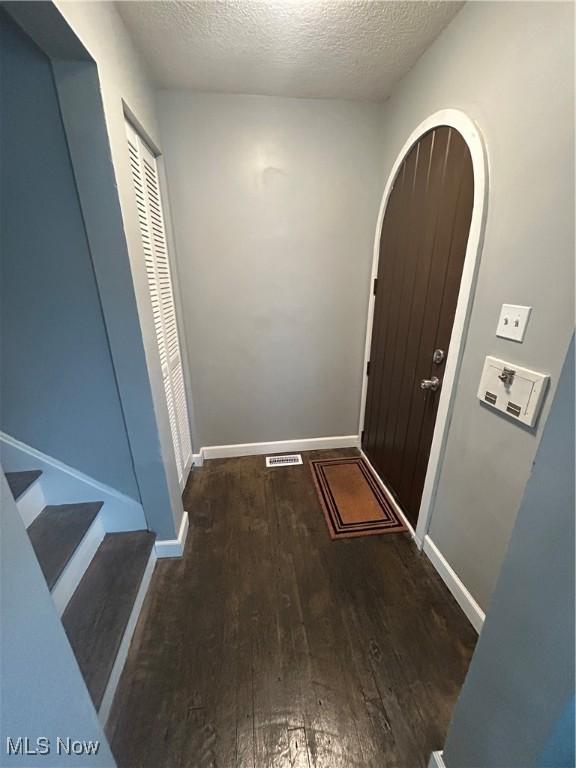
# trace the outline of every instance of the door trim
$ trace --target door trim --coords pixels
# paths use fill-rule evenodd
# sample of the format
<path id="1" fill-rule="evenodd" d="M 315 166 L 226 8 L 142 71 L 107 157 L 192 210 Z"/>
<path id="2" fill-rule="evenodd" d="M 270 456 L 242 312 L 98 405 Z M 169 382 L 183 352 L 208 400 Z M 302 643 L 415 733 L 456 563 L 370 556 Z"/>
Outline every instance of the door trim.
<path id="1" fill-rule="evenodd" d="M 456 129 L 463 137 L 469 149 L 472 161 L 474 181 L 473 209 L 457 304 L 446 361 L 442 387 L 415 534 L 417 545 L 421 550 L 427 533 L 434 504 L 438 480 L 442 463 L 458 377 L 473 298 L 482 246 L 487 207 L 488 173 L 488 161 L 484 144 L 478 128 L 470 117 L 460 110 L 447 109 L 436 112 L 424 120 L 411 134 L 397 156 L 387 180 L 379 211 L 374 242 L 372 271 L 369 286 L 369 296 L 359 426 L 361 436 L 364 426 L 368 379 L 366 372 L 370 354 L 375 300 L 373 287 L 378 271 L 381 232 L 385 213 L 393 183 L 400 167 L 410 149 L 422 136 L 433 128 L 445 125 Z"/>

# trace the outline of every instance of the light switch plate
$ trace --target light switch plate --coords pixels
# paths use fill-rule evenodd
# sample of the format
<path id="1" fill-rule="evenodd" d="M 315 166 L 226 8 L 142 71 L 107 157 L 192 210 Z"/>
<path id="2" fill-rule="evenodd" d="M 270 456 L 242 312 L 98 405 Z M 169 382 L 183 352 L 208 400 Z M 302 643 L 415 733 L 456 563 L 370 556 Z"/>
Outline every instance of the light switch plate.
<path id="1" fill-rule="evenodd" d="M 487 356 L 485 360 L 477 396 L 481 401 L 515 420 L 534 427 L 540 411 L 549 379 L 548 375 L 522 367 L 510 362 Z"/>
<path id="2" fill-rule="evenodd" d="M 496 335 L 500 337 L 510 339 L 519 342 L 523 341 L 528 321 L 532 308 L 525 306 L 503 304 L 497 326 Z"/>

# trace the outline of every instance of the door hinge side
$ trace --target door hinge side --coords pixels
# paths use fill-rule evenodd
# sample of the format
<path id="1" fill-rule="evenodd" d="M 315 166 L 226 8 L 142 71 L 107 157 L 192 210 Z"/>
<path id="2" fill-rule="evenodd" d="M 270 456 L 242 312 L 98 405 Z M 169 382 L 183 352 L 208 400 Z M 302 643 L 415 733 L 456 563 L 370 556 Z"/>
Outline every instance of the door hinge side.
<path id="1" fill-rule="evenodd" d="M 361 432 L 361 439 L 360 441 L 362 447 L 364 444 L 365 429 L 364 431 L 364 428 Z"/>
<path id="2" fill-rule="evenodd" d="M 377 292 L 377 288 L 378 278 L 375 278 L 373 282 L 373 295 L 375 296 Z"/>
<path id="3" fill-rule="evenodd" d="M 369 376 L 370 372 L 370 361 L 368 361 L 366 367 L 366 376 Z"/>

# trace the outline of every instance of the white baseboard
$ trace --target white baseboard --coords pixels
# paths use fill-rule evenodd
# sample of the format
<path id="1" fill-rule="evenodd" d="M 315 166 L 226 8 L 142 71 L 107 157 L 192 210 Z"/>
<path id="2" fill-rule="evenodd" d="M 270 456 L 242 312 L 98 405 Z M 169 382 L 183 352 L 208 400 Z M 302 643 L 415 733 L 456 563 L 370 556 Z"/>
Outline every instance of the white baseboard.
<path id="1" fill-rule="evenodd" d="M 373 474 L 379 484 L 385 492 L 387 497 L 390 501 L 399 517 L 406 526 L 413 540 L 415 540 L 419 547 L 421 546 L 413 528 L 400 507 L 386 486 L 362 449 L 360 449 L 361 455 L 372 471 Z"/>
<path id="2" fill-rule="evenodd" d="M 305 451 L 344 448 L 359 448 L 360 441 L 358 434 L 348 436 L 341 436 L 280 441 L 258 443 L 208 446 L 201 448 L 201 455 L 203 459 L 225 458 L 267 454 L 290 453 Z"/>
<path id="3" fill-rule="evenodd" d="M 26 528 L 28 528 L 45 507 L 47 505 L 41 481 L 43 476 L 41 474 L 17 500 L 16 505 Z"/>
<path id="4" fill-rule="evenodd" d="M 428 535 L 426 535 L 423 542 L 418 538 L 414 529 L 390 493 L 387 492 L 399 517 L 401 518 L 418 547 L 423 550 L 477 632 L 480 633 L 484 622 L 485 614 L 465 586 L 456 573 Z M 361 452 L 362 457 L 370 467 L 382 488 L 387 491 L 386 487 L 362 449 Z M 433 755 L 439 755 L 441 760 L 441 752 Z"/>
<path id="5" fill-rule="evenodd" d="M 91 562 L 106 533 L 103 523 L 100 517 L 100 511 L 84 536 L 52 589 L 51 594 L 59 616 L 61 616 L 75 590 Z"/>
<path id="6" fill-rule="evenodd" d="M 429 535 L 425 535 L 423 549 L 435 568 L 477 632 L 480 633 L 485 619 L 485 614 L 475 600 L 451 566 L 431 539 Z"/>
<path id="7" fill-rule="evenodd" d="M 156 560 L 155 552 L 153 548 L 143 575 L 137 595 L 111 672 L 98 713 L 99 721 L 105 726 L 111 710 L 118 683 L 126 661 L 131 642 L 141 610 L 143 603 L 149 587 Z"/>
<path id="8" fill-rule="evenodd" d="M 126 495 L 31 447 L 0 431 L 1 460 L 5 471 L 20 471 L 34 469 L 42 470 L 41 482 L 46 504 L 68 504 L 102 500 L 104 504 L 99 514 L 102 520 L 106 532 L 115 532 L 148 529 L 142 505 Z"/>
<path id="9" fill-rule="evenodd" d="M 201 467 L 203 466 L 204 458 L 202 452 L 201 452 L 197 454 L 193 454 L 192 459 L 192 466 Z"/>
<path id="10" fill-rule="evenodd" d="M 188 513 L 184 510 L 181 522 L 178 538 L 170 540 L 157 540 L 155 544 L 155 553 L 157 558 L 173 558 L 182 556 L 189 529 L 189 518 Z"/>
<path id="11" fill-rule="evenodd" d="M 428 768 L 446 768 L 443 758 L 443 753 L 440 751 L 436 751 L 431 754 L 430 759 L 428 764 Z"/>

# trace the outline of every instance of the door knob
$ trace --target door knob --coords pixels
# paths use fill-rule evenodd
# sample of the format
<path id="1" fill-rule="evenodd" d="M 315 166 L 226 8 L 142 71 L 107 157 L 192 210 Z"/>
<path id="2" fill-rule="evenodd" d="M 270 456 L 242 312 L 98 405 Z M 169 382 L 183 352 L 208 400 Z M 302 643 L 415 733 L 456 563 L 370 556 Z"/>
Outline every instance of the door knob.
<path id="1" fill-rule="evenodd" d="M 441 382 L 438 377 L 435 376 L 430 379 L 423 379 L 420 385 L 422 390 L 427 390 L 436 391 L 439 387 Z"/>

